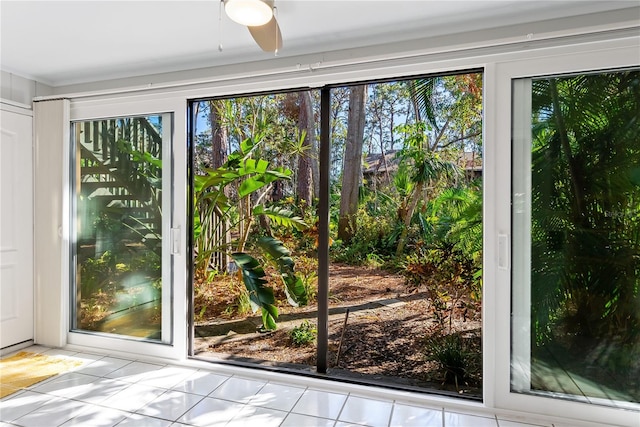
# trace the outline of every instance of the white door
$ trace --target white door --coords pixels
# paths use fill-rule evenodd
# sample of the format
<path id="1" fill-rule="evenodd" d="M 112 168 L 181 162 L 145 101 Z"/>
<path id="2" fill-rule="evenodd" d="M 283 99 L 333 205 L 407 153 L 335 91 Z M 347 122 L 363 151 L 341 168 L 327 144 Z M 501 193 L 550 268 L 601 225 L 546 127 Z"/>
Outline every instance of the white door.
<path id="1" fill-rule="evenodd" d="M 33 261 L 32 142 L 32 115 L 31 110 L 2 103 L 0 111 L 0 286 L 0 349 L 22 343 L 28 343 L 33 340 L 34 326 L 34 302 Z"/>

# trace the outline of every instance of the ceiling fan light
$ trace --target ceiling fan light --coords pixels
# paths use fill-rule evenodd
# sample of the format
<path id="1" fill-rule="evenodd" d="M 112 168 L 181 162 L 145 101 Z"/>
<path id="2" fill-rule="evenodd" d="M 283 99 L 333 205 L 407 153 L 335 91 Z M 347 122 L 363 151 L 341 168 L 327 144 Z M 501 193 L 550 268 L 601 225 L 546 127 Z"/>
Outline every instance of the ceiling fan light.
<path id="1" fill-rule="evenodd" d="M 224 0 L 225 10 L 230 19 L 242 25 L 249 26 L 260 26 L 265 24 L 270 21 L 273 15 L 272 9 L 268 4 L 261 0 Z"/>

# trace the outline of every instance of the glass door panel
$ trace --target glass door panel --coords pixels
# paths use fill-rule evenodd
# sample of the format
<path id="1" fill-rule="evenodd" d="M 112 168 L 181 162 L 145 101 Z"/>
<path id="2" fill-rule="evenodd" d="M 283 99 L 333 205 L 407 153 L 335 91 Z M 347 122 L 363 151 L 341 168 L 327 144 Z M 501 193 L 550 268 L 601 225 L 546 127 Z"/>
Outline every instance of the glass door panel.
<path id="1" fill-rule="evenodd" d="M 317 189 L 317 148 L 319 91 L 301 91 L 196 101 L 192 104 L 191 127 L 192 218 L 193 273 L 193 354 L 198 357 L 220 359 L 238 363 L 250 363 L 306 371 L 315 366 L 317 334 Z"/>
<path id="2" fill-rule="evenodd" d="M 620 71 L 514 80 L 512 203 L 513 230 L 512 325 L 511 389 L 515 392 L 550 395 L 588 402 L 619 406 L 640 403 L 640 121 L 640 70 Z"/>
<path id="3" fill-rule="evenodd" d="M 162 190 L 168 170 L 163 164 L 163 153 L 170 145 L 170 115 L 153 115 L 78 122 L 72 124 L 75 143 L 74 222 L 75 243 L 73 250 L 72 270 L 75 274 L 74 280 L 72 329 L 113 334 L 165 342 L 170 342 L 170 305 L 171 288 L 164 279 L 169 269 L 162 266 L 168 257 L 163 245 L 164 225 L 167 221 L 162 214 L 170 203 L 169 193 Z"/>
<path id="4" fill-rule="evenodd" d="M 331 88 L 331 95 L 331 237 L 329 280 L 329 372 L 340 377 L 394 386 L 419 388 L 448 395 L 482 399 L 482 329 L 481 306 L 482 282 L 482 174 L 483 170 L 482 127 L 482 73 L 477 72 Z"/>

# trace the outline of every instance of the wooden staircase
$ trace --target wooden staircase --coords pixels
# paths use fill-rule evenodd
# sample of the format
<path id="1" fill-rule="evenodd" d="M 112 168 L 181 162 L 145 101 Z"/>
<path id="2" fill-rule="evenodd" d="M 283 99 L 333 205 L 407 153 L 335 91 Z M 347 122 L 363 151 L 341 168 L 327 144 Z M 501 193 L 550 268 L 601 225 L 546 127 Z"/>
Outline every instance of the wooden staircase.
<path id="1" fill-rule="evenodd" d="M 154 124 L 145 118 L 121 118 L 116 119 L 86 122 L 76 127 L 76 176 L 78 199 L 85 209 L 91 210 L 84 218 L 96 220 L 96 215 L 107 214 L 111 220 L 120 220 L 130 231 L 128 241 L 129 245 L 143 244 L 160 252 L 162 200 L 161 193 L 162 163 L 162 139 L 159 124 Z M 80 230 L 79 236 L 89 236 L 95 232 L 89 229 L 94 224 L 80 224 L 84 231 Z"/>

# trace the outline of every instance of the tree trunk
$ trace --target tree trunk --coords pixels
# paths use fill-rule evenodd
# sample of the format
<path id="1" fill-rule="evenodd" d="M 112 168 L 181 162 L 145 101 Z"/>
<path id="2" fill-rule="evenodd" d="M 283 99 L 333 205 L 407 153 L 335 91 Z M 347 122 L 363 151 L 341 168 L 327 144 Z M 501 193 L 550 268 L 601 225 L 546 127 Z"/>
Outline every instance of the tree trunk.
<path id="1" fill-rule="evenodd" d="M 423 187 L 424 189 L 424 183 L 421 181 L 417 182 L 410 201 L 409 205 L 404 213 L 403 224 L 403 228 L 400 236 L 398 242 L 396 253 L 396 257 L 400 257 L 403 253 L 408 235 L 409 228 L 411 224 L 411 220 L 412 218 L 418 203 L 422 197 Z"/>
<path id="2" fill-rule="evenodd" d="M 306 149 L 299 154 L 298 160 L 297 183 L 297 195 L 299 200 L 304 200 L 310 207 L 312 199 L 312 169 L 311 171 L 312 142 L 315 138 L 315 133 L 313 115 L 313 110 L 309 91 L 299 92 L 299 104 L 298 125 L 301 135 L 304 131 L 306 134 L 303 145 Z"/>
<path id="3" fill-rule="evenodd" d="M 338 230 L 338 238 L 345 242 L 349 242 L 353 237 L 357 229 L 356 218 L 358 206 L 359 192 L 362 164 L 362 155 L 365 119 L 366 85 L 352 87 L 350 91 L 347 133 L 343 166 L 342 186 Z"/>
<path id="4" fill-rule="evenodd" d="M 209 101 L 209 118 L 211 126 L 212 134 L 211 152 L 210 167 L 213 169 L 217 169 L 223 165 L 227 160 L 228 130 L 226 126 L 225 127 L 223 121 L 218 111 L 218 106 L 215 101 Z"/>

